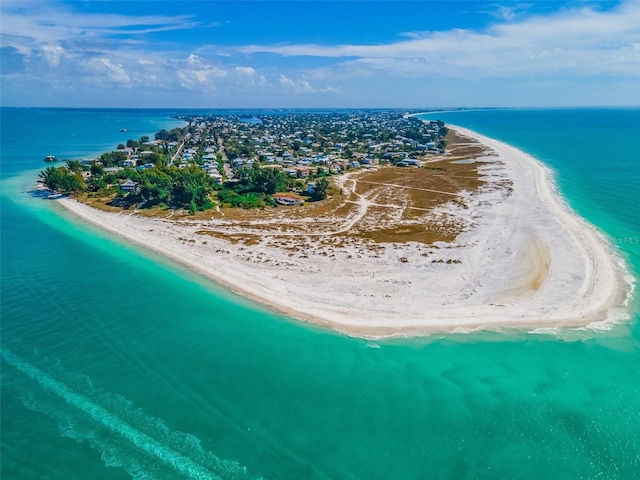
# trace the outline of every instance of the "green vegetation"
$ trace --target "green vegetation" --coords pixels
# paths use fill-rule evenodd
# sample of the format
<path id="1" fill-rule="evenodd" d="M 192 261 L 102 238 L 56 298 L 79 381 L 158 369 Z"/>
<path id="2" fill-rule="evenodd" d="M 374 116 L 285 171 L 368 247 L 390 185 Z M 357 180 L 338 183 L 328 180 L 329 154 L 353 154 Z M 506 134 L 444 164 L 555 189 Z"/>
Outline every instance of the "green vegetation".
<path id="1" fill-rule="evenodd" d="M 81 174 L 77 172 L 72 171 L 66 167 L 55 167 L 51 166 L 42 171 L 39 175 L 43 184 L 48 188 L 54 191 L 66 194 L 85 191 L 87 187 Z"/>
<path id="2" fill-rule="evenodd" d="M 238 173 L 238 178 L 240 182 L 242 190 L 259 193 L 274 194 L 278 191 L 285 191 L 289 189 L 290 185 L 290 178 L 281 171 L 283 170 L 276 168 L 260 168 L 258 164 L 254 163 L 253 167 L 241 169 Z"/>
<path id="3" fill-rule="evenodd" d="M 317 201 L 323 200 L 327 198 L 327 193 L 330 187 L 330 185 L 326 178 L 323 178 L 316 182 L 312 190 L 311 195 L 312 200 Z"/>
<path id="4" fill-rule="evenodd" d="M 245 208 L 263 208 L 267 206 L 274 206 L 275 204 L 272 197 L 263 193 L 256 193 L 252 192 L 240 193 L 230 189 L 225 189 L 218 192 L 218 200 L 225 206 Z"/>
<path id="5" fill-rule="evenodd" d="M 186 209 L 193 213 L 211 208 L 213 204 L 211 197 L 213 190 L 213 185 L 211 180 L 204 171 L 196 166 L 190 166 L 185 168 L 156 166 L 152 168 L 139 170 L 127 170 L 127 178 L 137 184 L 138 188 L 134 191 L 118 193 L 118 203 L 125 205 L 137 204 L 139 208 L 150 208 L 156 206 L 164 206 L 179 209 Z"/>

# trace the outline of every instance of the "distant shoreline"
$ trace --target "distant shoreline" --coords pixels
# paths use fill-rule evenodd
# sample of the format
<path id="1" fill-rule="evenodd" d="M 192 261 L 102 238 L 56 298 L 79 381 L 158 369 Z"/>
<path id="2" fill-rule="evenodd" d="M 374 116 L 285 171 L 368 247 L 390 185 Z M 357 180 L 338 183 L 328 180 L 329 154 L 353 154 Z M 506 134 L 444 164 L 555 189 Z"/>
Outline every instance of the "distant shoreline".
<path id="1" fill-rule="evenodd" d="M 92 224 L 181 263 L 213 280 L 227 289 L 268 306 L 281 313 L 350 335 L 369 338 L 422 336 L 440 332 L 463 332 L 477 330 L 530 329 L 556 327 L 583 327 L 595 322 L 610 321 L 623 317 L 628 290 L 623 280 L 624 266 L 614 256 L 605 240 L 594 228 L 568 209 L 553 187 L 548 169 L 524 152 L 466 129 L 452 126 L 455 130 L 488 146 L 495 154 L 484 159 L 480 168 L 487 178 L 501 174 L 513 181 L 513 194 L 505 198 L 493 192 L 485 192 L 464 198 L 471 207 L 463 211 L 451 207 L 448 214 L 462 216 L 471 226 L 450 245 L 440 245 L 441 252 L 451 251 L 460 262 L 452 265 L 426 263 L 413 243 L 402 244 L 377 259 L 364 258 L 333 263 L 313 256 L 291 268 L 247 261 L 241 247 L 223 239 L 198 235 L 202 222 L 172 221 L 97 210 L 70 199 L 58 200 L 61 205 Z M 264 250 L 264 255 L 276 259 L 285 254 Z M 399 257 L 406 258 L 406 263 L 397 262 Z"/>

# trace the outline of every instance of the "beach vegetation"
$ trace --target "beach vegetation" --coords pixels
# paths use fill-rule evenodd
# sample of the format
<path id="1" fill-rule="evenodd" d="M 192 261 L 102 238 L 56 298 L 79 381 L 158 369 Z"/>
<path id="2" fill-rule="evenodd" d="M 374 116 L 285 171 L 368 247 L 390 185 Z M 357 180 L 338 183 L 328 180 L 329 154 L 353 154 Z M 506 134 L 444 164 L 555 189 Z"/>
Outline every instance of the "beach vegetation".
<path id="1" fill-rule="evenodd" d="M 127 178 L 138 184 L 137 190 L 130 192 L 120 192 L 121 201 L 131 205 L 136 203 L 139 208 L 150 208 L 163 205 L 176 209 L 186 209 L 190 211 L 202 211 L 210 208 L 214 205 L 210 197 L 213 190 L 211 181 L 204 171 L 194 165 L 183 169 L 175 167 L 155 167 L 138 171 L 131 169 L 125 174 Z"/>
<path id="2" fill-rule="evenodd" d="M 276 205 L 271 196 L 263 193 L 249 192 L 242 193 L 229 189 L 225 189 L 218 192 L 218 200 L 223 206 L 230 207 L 236 207 L 248 209 L 255 208 L 263 208 L 267 206 L 272 206 Z"/>
<path id="3" fill-rule="evenodd" d="M 71 171 L 74 172 L 81 172 L 85 170 L 85 168 L 83 164 L 78 160 L 68 160 L 66 163 L 66 168 Z"/>
<path id="4" fill-rule="evenodd" d="M 316 182 L 311 192 L 311 199 L 314 201 L 318 201 L 326 199 L 328 191 L 330 187 L 329 181 L 325 177 Z"/>
<path id="5" fill-rule="evenodd" d="M 86 190 L 87 187 L 83 177 L 79 172 L 74 172 L 65 167 L 55 167 L 51 166 L 42 171 L 39 175 L 42 183 L 51 190 L 58 192 L 67 194 L 72 193 L 78 193 Z"/>
<path id="6" fill-rule="evenodd" d="M 122 166 L 124 162 L 128 158 L 128 154 L 124 151 L 115 151 L 111 152 L 107 152 L 103 154 L 99 157 L 99 161 L 103 166 L 108 168 Z"/>
<path id="7" fill-rule="evenodd" d="M 180 142 L 184 137 L 187 129 L 181 128 L 175 128 L 171 130 L 162 129 L 157 133 L 155 135 L 155 139 L 158 140 L 170 142 Z"/>
<path id="8" fill-rule="evenodd" d="M 88 191 L 96 193 L 99 192 L 104 192 L 108 185 L 104 178 L 100 176 L 91 176 L 86 183 Z"/>
<path id="9" fill-rule="evenodd" d="M 289 189 L 290 178 L 279 169 L 271 168 L 261 168 L 255 163 L 251 168 L 245 168 L 240 170 L 238 177 L 242 185 L 244 190 L 259 193 L 264 193 L 272 195 L 278 191 L 285 191 Z"/>

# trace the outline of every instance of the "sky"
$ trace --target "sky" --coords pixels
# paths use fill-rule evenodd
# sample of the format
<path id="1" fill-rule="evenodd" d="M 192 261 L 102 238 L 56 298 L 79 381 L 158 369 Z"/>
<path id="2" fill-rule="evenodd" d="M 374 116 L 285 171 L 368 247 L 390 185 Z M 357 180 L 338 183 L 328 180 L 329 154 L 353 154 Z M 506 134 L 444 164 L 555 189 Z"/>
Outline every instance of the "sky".
<path id="1" fill-rule="evenodd" d="M 607 1 L 563 0 L 383 1 L 244 1 L 143 0 L 0 0 L 0 106 L 148 108 L 396 108 L 640 106 L 640 0 Z"/>

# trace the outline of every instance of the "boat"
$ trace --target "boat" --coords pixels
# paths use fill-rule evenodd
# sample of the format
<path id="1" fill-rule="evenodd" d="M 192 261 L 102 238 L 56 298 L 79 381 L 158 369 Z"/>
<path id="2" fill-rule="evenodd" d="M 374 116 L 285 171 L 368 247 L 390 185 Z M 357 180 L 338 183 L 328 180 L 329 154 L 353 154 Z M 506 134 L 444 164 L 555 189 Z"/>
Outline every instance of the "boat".
<path id="1" fill-rule="evenodd" d="M 52 155 L 47 155 L 49 156 L 45 156 L 44 159 L 45 162 L 53 162 L 57 161 L 57 159 L 56 157 Z"/>
<path id="2" fill-rule="evenodd" d="M 122 128 L 118 131 L 123 132 L 127 132 L 127 129 L 126 128 Z"/>

